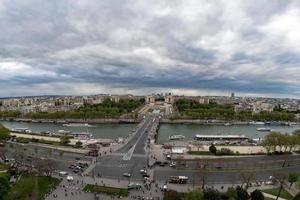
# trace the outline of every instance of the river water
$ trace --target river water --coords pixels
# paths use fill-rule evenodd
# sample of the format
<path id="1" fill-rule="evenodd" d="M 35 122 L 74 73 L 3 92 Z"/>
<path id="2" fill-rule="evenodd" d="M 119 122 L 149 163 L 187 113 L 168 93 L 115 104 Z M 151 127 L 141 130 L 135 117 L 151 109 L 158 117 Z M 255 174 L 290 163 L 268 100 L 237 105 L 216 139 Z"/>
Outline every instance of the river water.
<path id="1" fill-rule="evenodd" d="M 58 130 L 67 130 L 75 132 L 88 132 L 92 134 L 94 138 L 100 138 L 115 139 L 121 137 L 126 137 L 136 126 L 136 124 L 93 124 L 92 127 L 66 127 L 61 124 L 53 123 L 37 123 L 17 122 L 1 121 L 1 123 L 5 126 L 10 129 L 19 128 L 27 128 L 31 130 L 33 132 L 40 132 L 44 131 L 44 132 L 48 131 L 53 132 L 58 132 Z"/>
<path id="2" fill-rule="evenodd" d="M 184 135 L 188 139 L 193 139 L 196 134 L 207 135 L 230 135 L 234 134 L 244 135 L 250 138 L 263 138 L 268 132 L 257 131 L 257 128 L 269 128 L 273 131 L 278 131 L 282 133 L 290 133 L 295 130 L 300 129 L 300 125 L 294 126 L 288 126 L 272 125 L 274 126 L 268 125 L 233 125 L 229 126 L 219 125 L 212 125 L 190 124 L 161 124 L 159 129 L 158 138 L 158 143 L 163 143 L 169 141 L 169 136 L 174 135 Z"/>
<path id="3" fill-rule="evenodd" d="M 271 126 L 259 125 L 234 125 L 230 126 L 218 125 L 185 124 L 160 124 L 158 135 L 158 143 L 163 143 L 169 141 L 169 136 L 174 135 L 184 135 L 187 140 L 193 139 L 196 134 L 210 135 L 219 134 L 242 134 L 247 136 L 250 138 L 262 138 L 269 132 L 264 132 L 258 131 L 255 129 L 262 127 L 266 127 L 270 128 L 274 131 L 279 131 L 283 133 L 290 133 L 295 130 L 300 129 L 300 125 L 294 126 L 283 126 L 275 125 Z M 10 129 L 17 128 L 27 128 L 34 132 L 40 132 L 44 131 L 56 132 L 59 130 L 68 130 L 76 132 L 88 132 L 93 134 L 94 138 L 104 138 L 115 139 L 119 137 L 124 137 L 128 135 L 138 124 L 93 124 L 92 127 L 66 127 L 61 124 L 49 123 L 37 123 L 15 122 L 2 121 L 1 123 L 5 126 Z"/>

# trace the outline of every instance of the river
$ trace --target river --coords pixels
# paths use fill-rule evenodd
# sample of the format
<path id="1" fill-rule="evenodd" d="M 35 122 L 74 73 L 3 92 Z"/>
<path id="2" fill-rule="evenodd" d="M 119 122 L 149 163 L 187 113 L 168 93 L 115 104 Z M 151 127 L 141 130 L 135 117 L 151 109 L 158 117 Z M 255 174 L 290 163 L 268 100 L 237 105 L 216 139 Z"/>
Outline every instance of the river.
<path id="1" fill-rule="evenodd" d="M 161 144 L 169 140 L 169 136 L 174 135 L 180 134 L 185 136 L 187 140 L 193 139 L 196 134 L 210 135 L 217 134 L 242 134 L 247 136 L 250 138 L 262 138 L 269 132 L 263 132 L 255 130 L 260 127 L 266 127 L 270 128 L 274 131 L 279 131 L 283 133 L 290 133 L 297 129 L 300 129 L 300 125 L 294 126 L 283 126 L 275 125 L 271 126 L 259 125 L 233 125 L 229 126 L 219 125 L 212 125 L 190 124 L 160 124 L 158 135 L 158 140 L 157 142 Z M 138 124 L 93 124 L 92 127 L 66 127 L 61 124 L 51 123 L 36 123 L 18 122 L 0 121 L 3 125 L 10 129 L 17 128 L 27 128 L 34 132 L 40 132 L 45 131 L 56 132 L 59 130 L 68 130 L 76 132 L 88 132 L 93 134 L 94 138 L 102 138 L 115 139 L 119 137 L 126 137 Z"/>

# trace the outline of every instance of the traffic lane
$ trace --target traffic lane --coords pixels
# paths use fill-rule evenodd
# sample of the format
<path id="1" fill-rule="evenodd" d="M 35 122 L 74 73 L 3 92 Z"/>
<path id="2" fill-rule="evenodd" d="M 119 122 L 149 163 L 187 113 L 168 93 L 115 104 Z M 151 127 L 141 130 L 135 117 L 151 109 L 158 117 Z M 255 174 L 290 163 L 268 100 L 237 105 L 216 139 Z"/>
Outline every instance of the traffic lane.
<path id="1" fill-rule="evenodd" d="M 285 167 L 287 168 L 253 171 L 220 171 L 208 172 L 202 171 L 204 172 L 187 171 L 181 170 L 183 171 L 176 170 L 169 168 L 159 168 L 155 169 L 154 174 L 154 180 L 161 182 L 166 182 L 170 176 L 185 176 L 189 177 L 188 183 L 195 184 L 201 184 L 204 178 L 205 182 L 211 184 L 234 184 L 243 182 L 242 174 L 250 174 L 252 173 L 254 177 L 253 180 L 260 181 L 266 181 L 269 177 L 275 175 L 273 174 L 280 173 L 287 174 L 291 172 L 299 172 L 299 167 Z"/>
<path id="2" fill-rule="evenodd" d="M 147 157 L 133 156 L 130 161 L 126 161 L 122 160 L 122 156 L 110 156 L 106 158 L 105 158 L 98 162 L 94 169 L 92 171 L 92 175 L 97 176 L 97 175 L 101 175 L 102 177 L 109 178 L 131 180 L 137 180 L 142 181 L 143 179 L 142 174 L 141 176 L 140 170 L 144 168 L 145 167 L 147 162 Z M 125 173 L 130 173 L 132 177 L 128 178 L 127 178 L 122 175 Z"/>
<path id="3" fill-rule="evenodd" d="M 126 153 L 136 142 L 140 136 L 144 131 L 144 130 L 147 126 L 150 121 L 149 120 L 151 119 L 147 118 L 146 117 L 145 121 L 144 121 L 142 126 L 138 129 L 136 134 L 132 138 L 130 141 L 117 151 L 119 153 Z"/>
<path id="4" fill-rule="evenodd" d="M 143 134 L 138 142 L 137 141 L 136 147 L 134 151 L 134 154 L 145 154 L 146 152 L 145 153 L 145 148 L 149 132 L 150 131 L 152 126 L 154 122 L 152 121 L 156 118 L 152 117 L 150 118 L 150 122 L 147 127 L 146 126 Z"/>

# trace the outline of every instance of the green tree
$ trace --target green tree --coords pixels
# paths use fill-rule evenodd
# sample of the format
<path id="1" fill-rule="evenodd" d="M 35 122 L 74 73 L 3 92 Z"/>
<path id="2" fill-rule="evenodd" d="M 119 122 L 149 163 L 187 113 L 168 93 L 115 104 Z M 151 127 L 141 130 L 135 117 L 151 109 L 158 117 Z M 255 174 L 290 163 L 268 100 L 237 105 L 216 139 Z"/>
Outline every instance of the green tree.
<path id="1" fill-rule="evenodd" d="M 221 196 L 219 192 L 217 190 L 209 189 L 205 189 L 203 192 L 203 196 L 205 200 L 221 200 Z"/>
<path id="2" fill-rule="evenodd" d="M 300 192 L 298 193 L 297 194 L 293 199 L 294 200 L 300 200 Z"/>
<path id="3" fill-rule="evenodd" d="M 0 140 L 5 140 L 9 138 L 10 133 L 9 129 L 8 129 L 0 123 Z"/>
<path id="4" fill-rule="evenodd" d="M 75 144 L 75 148 L 81 148 L 83 143 L 81 141 L 77 141 Z"/>
<path id="5" fill-rule="evenodd" d="M 288 180 L 288 181 L 290 184 L 289 188 L 291 188 L 294 183 L 298 181 L 298 174 L 296 173 L 289 173 Z"/>
<path id="6" fill-rule="evenodd" d="M 4 199 L 5 195 L 8 193 L 9 189 L 9 184 L 8 177 L 6 176 L 0 176 L 0 200 Z"/>
<path id="7" fill-rule="evenodd" d="M 209 150 L 211 153 L 216 155 L 217 151 L 217 149 L 213 143 L 209 148 Z"/>
<path id="8" fill-rule="evenodd" d="M 251 198 L 251 200 L 264 200 L 265 199 L 263 193 L 259 190 L 255 189 L 257 190 L 255 190 L 250 194 Z"/>
<path id="9" fill-rule="evenodd" d="M 170 191 L 165 192 L 164 196 L 164 200 L 180 200 L 182 199 L 182 195 L 176 191 L 174 190 L 168 190 Z"/>
<path id="10" fill-rule="evenodd" d="M 60 142 L 62 145 L 66 145 L 70 143 L 69 137 L 67 136 L 61 136 L 60 138 Z"/>
<path id="11" fill-rule="evenodd" d="M 237 200 L 248 200 L 250 197 L 247 191 L 242 188 L 241 186 L 237 186 L 236 190 L 237 192 Z"/>

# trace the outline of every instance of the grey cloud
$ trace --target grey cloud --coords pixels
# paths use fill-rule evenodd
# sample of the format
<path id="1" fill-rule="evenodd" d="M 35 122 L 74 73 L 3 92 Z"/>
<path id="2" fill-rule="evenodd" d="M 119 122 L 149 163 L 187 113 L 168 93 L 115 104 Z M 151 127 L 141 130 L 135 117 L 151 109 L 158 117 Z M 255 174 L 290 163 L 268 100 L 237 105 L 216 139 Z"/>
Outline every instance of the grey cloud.
<path id="1" fill-rule="evenodd" d="M 300 40 L 294 36 L 300 26 L 300 22 L 296 20 L 292 21 L 295 31 L 291 29 L 287 39 L 282 39 L 282 35 L 269 33 L 266 28 L 282 23 L 273 20 L 278 16 L 286 16 L 290 14 L 289 10 L 297 10 L 288 19 L 300 12 L 300 5 L 298 1 L 234 1 L 183 1 L 131 1 L 113 1 L 55 0 L 51 1 L 41 0 L 29 0 L 25 1 L 9 0 L 2 0 L 0 7 L 0 69 L 4 71 L 8 67 L 7 63 L 15 63 L 16 69 L 13 73 L 0 75 L 0 85 L 5 85 L 8 91 L 1 89 L 0 96 L 15 95 L 30 95 L 34 93 L 73 92 L 77 94 L 76 85 L 85 93 L 89 91 L 101 93 L 105 93 L 107 89 L 125 92 L 140 91 L 150 91 L 163 89 L 193 90 L 195 94 L 199 94 L 203 91 L 232 91 L 244 93 L 251 92 L 259 95 L 269 93 L 287 96 L 297 96 L 300 90 L 299 47 L 292 44 Z M 33 71 L 25 76 L 22 69 Z M 35 72 L 42 74 L 35 77 Z M 31 66 L 27 69 L 24 65 Z M 23 90 L 18 89 L 21 85 Z"/>

